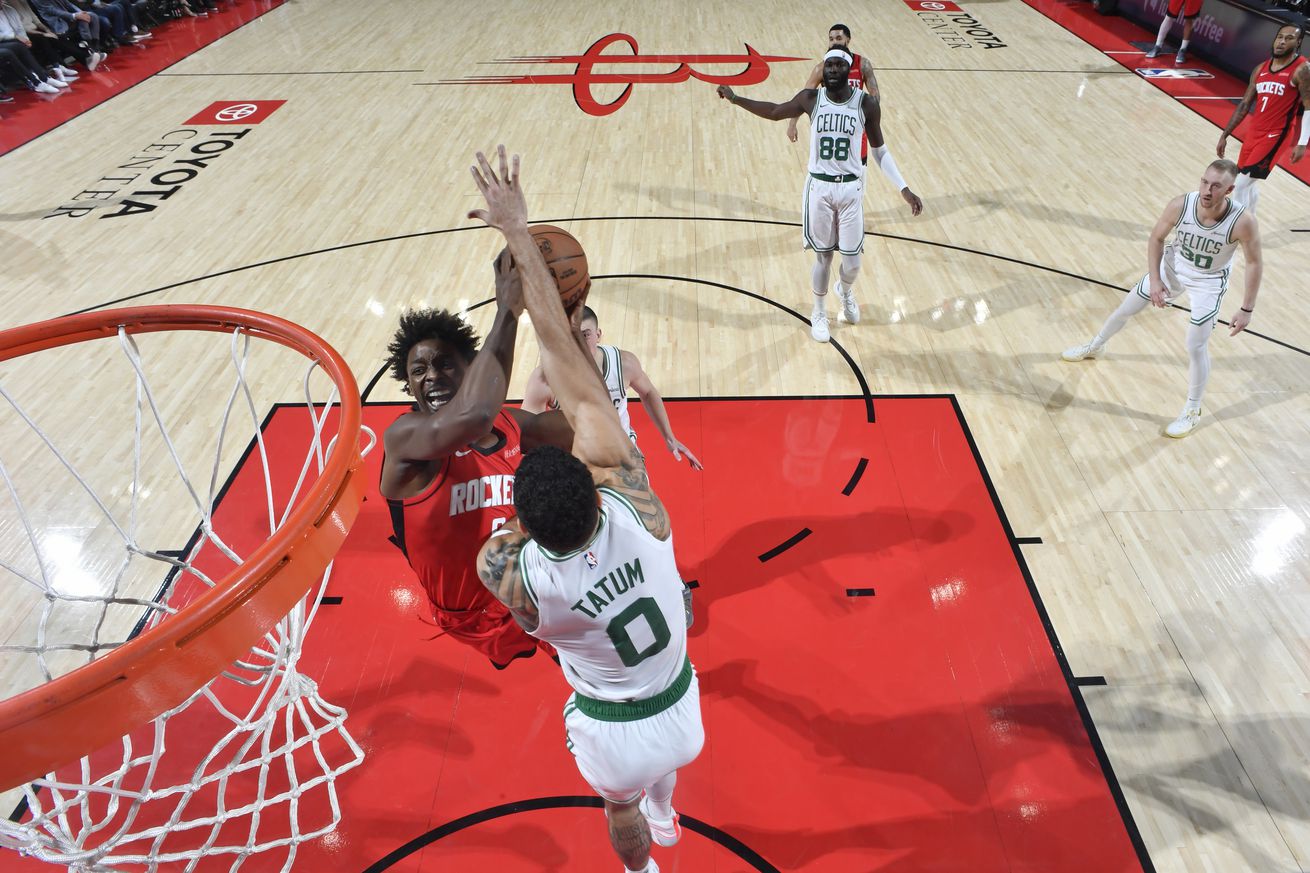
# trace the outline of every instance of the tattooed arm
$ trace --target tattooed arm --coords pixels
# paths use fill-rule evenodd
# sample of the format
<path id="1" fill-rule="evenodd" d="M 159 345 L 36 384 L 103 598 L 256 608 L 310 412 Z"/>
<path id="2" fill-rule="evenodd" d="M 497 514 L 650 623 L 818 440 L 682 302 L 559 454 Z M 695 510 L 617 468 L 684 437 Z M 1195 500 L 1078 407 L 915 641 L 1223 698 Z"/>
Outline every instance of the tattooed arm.
<path id="1" fill-rule="evenodd" d="M 503 529 L 485 542 L 477 558 L 477 571 L 482 582 L 495 598 L 507 607 L 520 626 L 529 633 L 535 630 L 539 622 L 539 613 L 527 592 L 519 565 L 519 556 L 528 539 L 519 528 L 517 519 L 512 519 Z"/>

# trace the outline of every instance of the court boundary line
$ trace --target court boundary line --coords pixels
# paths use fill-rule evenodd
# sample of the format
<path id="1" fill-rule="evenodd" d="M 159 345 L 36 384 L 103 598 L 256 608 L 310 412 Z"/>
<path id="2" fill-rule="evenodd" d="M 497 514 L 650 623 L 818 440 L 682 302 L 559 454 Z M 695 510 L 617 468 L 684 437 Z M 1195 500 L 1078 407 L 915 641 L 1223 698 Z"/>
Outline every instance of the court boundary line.
<path id="1" fill-rule="evenodd" d="M 1081 687 L 1069 663 L 1062 644 L 1023 553 L 956 395 L 952 394 L 950 400 L 958 421 L 990 497 L 995 511 L 1010 542 L 1012 553 L 1027 588 L 1041 624 L 1045 631 L 1074 705 L 1082 721 L 1089 741 L 1133 847 L 1137 854 L 1143 873 L 1157 873 L 1136 821 L 1081 691 Z"/>
<path id="2" fill-rule="evenodd" d="M 64 315 L 74 315 L 97 310 L 215 278 L 285 262 L 374 244 L 400 241 L 466 231 L 489 230 L 488 226 L 466 226 L 413 232 L 337 245 L 260 261 L 174 282 L 79 309 Z M 1063 276 L 1129 294 L 1132 290 L 1109 282 L 1062 269 L 992 252 L 926 239 L 866 230 L 865 236 L 936 247 L 993 259 Z M 739 223 L 800 228 L 802 223 L 772 219 L 740 218 L 716 216 L 635 216 L 587 216 L 532 220 L 529 224 L 557 224 L 571 222 L 608 221 L 701 221 Z M 1242 332 L 1292 351 L 1310 357 L 1310 350 L 1248 328 Z M 759 299 L 775 304 L 808 323 L 808 319 L 770 298 L 752 294 Z M 686 279 L 689 281 L 730 288 L 712 280 Z M 640 274 L 606 274 L 610 278 L 644 275 Z M 1169 307 L 1190 313 L 1190 309 L 1171 303 Z M 1231 326 L 1228 321 L 1216 318 L 1216 323 Z M 841 348 L 835 341 L 830 341 L 834 347 Z"/>

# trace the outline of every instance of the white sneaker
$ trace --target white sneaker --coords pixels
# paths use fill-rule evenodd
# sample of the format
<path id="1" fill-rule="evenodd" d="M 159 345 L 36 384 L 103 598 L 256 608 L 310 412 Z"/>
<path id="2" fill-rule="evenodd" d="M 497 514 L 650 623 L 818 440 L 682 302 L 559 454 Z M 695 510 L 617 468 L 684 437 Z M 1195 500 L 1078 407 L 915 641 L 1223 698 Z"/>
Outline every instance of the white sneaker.
<path id="1" fill-rule="evenodd" d="M 681 830 L 679 822 L 679 815 L 674 811 L 671 819 L 661 820 L 652 816 L 649 806 L 649 797 L 643 794 L 639 807 L 640 811 L 645 818 L 650 828 L 652 838 L 655 843 L 664 847 L 671 847 L 677 844 L 681 836 Z"/>
<path id="2" fill-rule="evenodd" d="M 1172 422 L 1165 428 L 1165 435 L 1171 438 L 1180 439 L 1187 436 L 1198 427 L 1201 410 L 1198 406 L 1197 408 L 1187 408 Z"/>
<path id="3" fill-rule="evenodd" d="M 838 296 L 842 306 L 841 311 L 841 315 L 847 323 L 852 324 L 858 323 L 860 319 L 860 309 L 858 304 L 855 299 L 853 289 L 844 294 L 838 291 Z"/>
<path id="4" fill-rule="evenodd" d="M 56 76 L 52 76 L 46 83 L 53 86 L 57 89 L 69 89 L 71 86 L 66 82 Z"/>
<path id="5" fill-rule="evenodd" d="M 1097 344 L 1094 340 L 1084 344 L 1069 348 L 1063 351 L 1061 356 L 1064 361 L 1073 362 L 1096 358 L 1103 350 L 1105 344 Z"/>
<path id="6" fill-rule="evenodd" d="M 54 71 L 65 80 L 70 81 L 78 79 L 79 75 L 75 70 L 62 66 L 57 66 Z"/>
<path id="7" fill-rule="evenodd" d="M 811 335 L 814 340 L 818 342 L 828 342 L 830 339 L 829 320 L 826 309 L 817 309 L 812 313 L 811 320 Z"/>
<path id="8" fill-rule="evenodd" d="M 59 93 L 60 89 L 56 87 L 48 82 L 40 82 L 32 87 L 32 90 L 38 93 L 52 94 Z"/>
<path id="9" fill-rule="evenodd" d="M 86 64 L 88 71 L 95 71 L 106 56 L 104 53 L 97 52 L 93 52 L 89 58 Z"/>

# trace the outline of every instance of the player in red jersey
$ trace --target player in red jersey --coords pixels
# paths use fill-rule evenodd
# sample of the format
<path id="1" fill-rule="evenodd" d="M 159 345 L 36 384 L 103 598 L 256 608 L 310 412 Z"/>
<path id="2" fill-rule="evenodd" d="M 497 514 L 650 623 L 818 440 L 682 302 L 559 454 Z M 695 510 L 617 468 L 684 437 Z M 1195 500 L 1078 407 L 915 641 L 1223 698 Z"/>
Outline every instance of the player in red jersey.
<path id="1" fill-rule="evenodd" d="M 1195 21 L 1202 8 L 1202 0 L 1169 0 L 1165 15 L 1160 26 L 1154 45 L 1144 54 L 1147 59 L 1155 58 L 1163 52 L 1165 40 L 1174 22 L 1181 17 L 1183 21 L 1182 38 L 1175 59 L 1175 64 L 1180 65 L 1186 62 L 1186 55 Z"/>
<path id="2" fill-rule="evenodd" d="M 852 53 L 853 57 L 848 76 L 850 86 L 857 90 L 864 89 L 877 99 L 880 95 L 872 64 L 867 57 Z M 829 48 L 840 47 L 849 51 L 851 33 L 849 27 L 843 24 L 834 24 L 829 31 Z M 812 70 L 803 87 L 808 90 L 817 89 L 822 83 L 823 62 L 819 62 Z M 796 142 L 798 138 L 798 118 L 793 118 L 788 122 L 787 135 L 791 142 Z M 861 147 L 861 162 L 867 165 L 868 145 L 867 136 L 863 136 Z"/>
<path id="3" fill-rule="evenodd" d="M 1278 30 L 1273 41 L 1270 58 L 1255 69 L 1244 97 L 1235 110 L 1218 141 L 1217 154 L 1223 158 L 1228 137 L 1249 111 L 1251 118 L 1237 162 L 1240 172 L 1231 198 L 1254 213 L 1258 199 L 1257 181 L 1268 177 L 1281 152 L 1290 140 L 1297 140 L 1290 157 L 1293 163 L 1300 161 L 1310 140 L 1310 62 L 1299 54 L 1304 29 L 1289 23 Z"/>
<path id="4" fill-rule="evenodd" d="M 537 415 L 503 407 L 512 366 L 518 319 L 524 308 L 519 278 L 506 249 L 495 261 L 497 313 L 480 352 L 474 331 L 453 313 L 431 310 L 406 312 L 389 348 L 391 373 L 415 399 L 415 406 L 386 428 L 380 490 L 390 506 L 395 542 L 406 555 L 432 603 L 436 624 L 448 635 L 479 650 L 500 670 L 516 658 L 532 656 L 539 646 L 553 655 L 552 649 L 524 633 L 505 607 L 491 596 L 476 574 L 475 559 L 483 541 L 513 515 L 513 480 L 523 452 L 539 444 L 571 447 L 572 433 L 560 412 Z"/>

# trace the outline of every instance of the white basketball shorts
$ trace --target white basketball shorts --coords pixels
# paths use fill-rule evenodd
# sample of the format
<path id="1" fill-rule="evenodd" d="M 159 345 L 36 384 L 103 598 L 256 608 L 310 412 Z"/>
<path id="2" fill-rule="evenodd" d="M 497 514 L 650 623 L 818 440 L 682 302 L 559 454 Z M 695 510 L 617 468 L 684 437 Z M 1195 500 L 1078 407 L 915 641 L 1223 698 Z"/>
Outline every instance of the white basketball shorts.
<path id="1" fill-rule="evenodd" d="M 863 181 L 831 182 L 807 177 L 803 205 L 803 229 L 804 247 L 819 252 L 839 251 L 843 255 L 861 254 L 864 240 Z"/>
<path id="2" fill-rule="evenodd" d="M 1165 247 L 1160 266 L 1161 277 L 1166 289 L 1166 298 L 1170 303 L 1185 292 L 1188 296 L 1188 301 L 1191 312 L 1191 323 L 1200 325 L 1217 320 L 1222 300 L 1228 288 L 1229 270 L 1201 277 L 1195 276 L 1181 276 L 1176 272 L 1174 262 L 1175 252 L 1171 243 Z M 1149 276 L 1144 275 L 1133 291 L 1149 301 L 1150 295 Z"/>
<path id="3" fill-rule="evenodd" d="M 630 721 L 601 720 L 588 715 L 578 708 L 575 695 L 571 695 L 564 710 L 567 746 L 574 756 L 579 772 L 598 795 L 611 801 L 625 803 L 635 799 L 642 791 L 670 773 L 692 762 L 700 753 L 704 740 L 699 698 L 698 679 L 693 675 L 686 691 L 675 703 L 658 713 Z"/>

